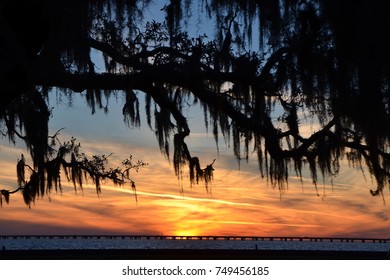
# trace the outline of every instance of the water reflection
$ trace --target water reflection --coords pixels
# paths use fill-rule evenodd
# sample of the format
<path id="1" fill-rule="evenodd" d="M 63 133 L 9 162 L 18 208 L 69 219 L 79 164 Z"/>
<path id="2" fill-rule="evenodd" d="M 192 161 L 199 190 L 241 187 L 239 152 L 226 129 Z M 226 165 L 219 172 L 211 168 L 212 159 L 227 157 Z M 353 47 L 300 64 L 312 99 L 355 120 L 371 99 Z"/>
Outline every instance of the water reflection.
<path id="1" fill-rule="evenodd" d="M 10 238 L 1 240 L 8 250 L 32 250 L 47 249 L 51 250 L 56 249 L 149 249 L 227 249 L 252 250 L 255 248 L 262 250 L 310 250 L 345 251 L 379 251 L 388 252 L 388 243 L 382 242 L 363 242 L 359 240 L 351 242 L 335 240 L 331 242 L 327 240 L 313 242 L 306 240 L 300 241 L 296 240 L 292 241 L 286 240 L 287 241 L 275 240 L 271 241 L 267 240 L 233 240 L 229 241 L 225 240 L 165 240 L 150 238 L 133 239 L 132 237 L 114 237 L 110 236 L 107 238 L 70 236 L 49 238 L 38 236 L 26 239 L 21 238 L 17 239 Z"/>

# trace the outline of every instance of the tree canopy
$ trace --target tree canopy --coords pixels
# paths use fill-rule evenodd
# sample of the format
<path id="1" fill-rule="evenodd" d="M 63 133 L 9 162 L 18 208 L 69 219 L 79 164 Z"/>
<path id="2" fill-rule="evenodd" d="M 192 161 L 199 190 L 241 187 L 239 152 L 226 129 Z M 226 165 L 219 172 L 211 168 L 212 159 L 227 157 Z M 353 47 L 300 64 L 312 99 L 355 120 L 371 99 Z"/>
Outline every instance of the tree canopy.
<path id="1" fill-rule="evenodd" d="M 357 169 L 367 168 L 375 183 L 370 194 L 381 195 L 390 182 L 390 104 L 389 83 L 390 79 L 389 22 L 390 2 L 383 0 L 366 1 L 338 0 L 284 0 L 278 1 L 256 0 L 235 1 L 225 0 L 169 0 L 165 1 L 109 0 L 38 0 L 25 2 L 12 0 L 2 0 L 0 8 L 0 56 L 1 102 L 0 106 L 1 132 L 12 140 L 17 136 L 25 141 L 33 161 L 31 178 L 22 180 L 25 163 L 18 172 L 19 183 L 25 195 L 30 185 L 34 194 L 43 195 L 57 183 L 60 166 L 68 170 L 68 179 L 82 186 L 82 176 L 77 172 L 86 172 L 93 177 L 99 190 L 99 178 L 104 175 L 116 182 L 123 170 L 117 170 L 109 176 L 106 171 L 93 169 L 89 162 L 102 166 L 106 158 L 85 159 L 81 157 L 73 140 L 56 149 L 51 146 L 48 125 L 50 111 L 45 102 L 51 88 L 58 88 L 68 97 L 76 93 L 83 93 L 93 111 L 105 108 L 103 100 L 116 91 L 122 91 L 126 96 L 123 113 L 130 127 L 140 125 L 138 90 L 145 93 L 147 124 L 155 130 L 158 144 L 163 152 L 172 158 L 175 171 L 178 176 L 184 167 L 189 168 L 191 183 L 212 181 L 214 162 L 204 164 L 187 148 L 186 139 L 191 131 L 183 112 L 183 106 L 189 102 L 202 104 L 205 126 L 211 130 L 217 142 L 219 137 L 232 144 L 235 157 L 239 160 L 248 159 L 251 150 L 257 153 L 259 171 L 275 188 L 284 189 L 292 171 L 301 178 L 304 167 L 309 169 L 314 185 L 321 177 L 331 177 L 338 174 L 341 160 L 346 160 Z M 206 22 L 214 28 L 213 37 L 189 32 L 191 24 L 200 25 Z M 144 12 L 152 6 L 165 16 L 163 23 L 146 18 Z M 319 126 L 307 136 L 302 130 L 302 126 L 310 120 Z M 105 68 L 98 67 L 93 53 L 99 53 Z M 11 191 L 3 189 L 1 193 L 7 202 Z"/>

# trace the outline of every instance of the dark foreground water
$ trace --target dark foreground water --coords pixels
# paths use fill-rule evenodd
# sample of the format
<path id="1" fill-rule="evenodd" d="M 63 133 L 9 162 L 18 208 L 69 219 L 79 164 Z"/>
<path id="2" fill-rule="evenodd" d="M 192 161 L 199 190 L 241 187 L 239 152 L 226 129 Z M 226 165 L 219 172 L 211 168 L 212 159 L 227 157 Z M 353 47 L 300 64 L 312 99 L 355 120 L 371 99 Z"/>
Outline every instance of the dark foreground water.
<path id="1" fill-rule="evenodd" d="M 152 239 L 142 238 L 137 239 L 131 238 L 75 237 L 70 237 L 66 238 L 60 237 L 9 237 L 5 238 L 0 236 L 0 250 L 52 250 L 75 249 L 219 249 L 242 250 L 251 250 L 255 249 L 262 250 L 303 250 L 342 251 L 384 251 L 389 252 L 390 248 L 390 241 L 378 242 L 347 241 L 345 240 L 321 241 L 305 240 L 301 241 L 297 240 L 292 241 L 288 240 L 189 240 L 183 240 L 179 239 L 173 240 Z"/>

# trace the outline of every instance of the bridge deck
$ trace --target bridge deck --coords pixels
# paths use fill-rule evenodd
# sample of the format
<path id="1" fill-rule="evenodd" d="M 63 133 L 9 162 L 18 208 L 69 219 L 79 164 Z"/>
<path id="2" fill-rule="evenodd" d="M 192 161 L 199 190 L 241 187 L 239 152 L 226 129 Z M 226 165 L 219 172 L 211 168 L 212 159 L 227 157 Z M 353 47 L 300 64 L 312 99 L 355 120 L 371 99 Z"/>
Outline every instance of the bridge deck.
<path id="1" fill-rule="evenodd" d="M 155 235 L 0 235 L 0 239 L 121 239 L 144 240 L 215 240 L 235 241 L 237 240 L 254 241 L 288 241 L 311 242 L 334 242 L 379 243 L 390 243 L 390 239 L 378 238 L 361 238 L 339 237 L 291 237 L 275 236 L 271 237 L 251 236 L 177 236 Z"/>

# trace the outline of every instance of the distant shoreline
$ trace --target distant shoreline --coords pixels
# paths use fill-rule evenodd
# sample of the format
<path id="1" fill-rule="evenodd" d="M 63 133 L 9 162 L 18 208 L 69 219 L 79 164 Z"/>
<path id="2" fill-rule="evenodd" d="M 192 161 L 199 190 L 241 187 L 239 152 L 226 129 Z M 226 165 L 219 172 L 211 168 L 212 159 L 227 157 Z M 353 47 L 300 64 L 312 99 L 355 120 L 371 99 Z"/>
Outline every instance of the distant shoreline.
<path id="1" fill-rule="evenodd" d="M 350 260 L 385 260 L 390 259 L 390 252 L 376 251 L 329 251 L 307 250 L 246 250 L 216 249 L 73 249 L 59 250 L 56 249 L 52 250 L 0 250 L 0 260 L 173 260 L 177 259 L 200 260 L 275 260 Z"/>

